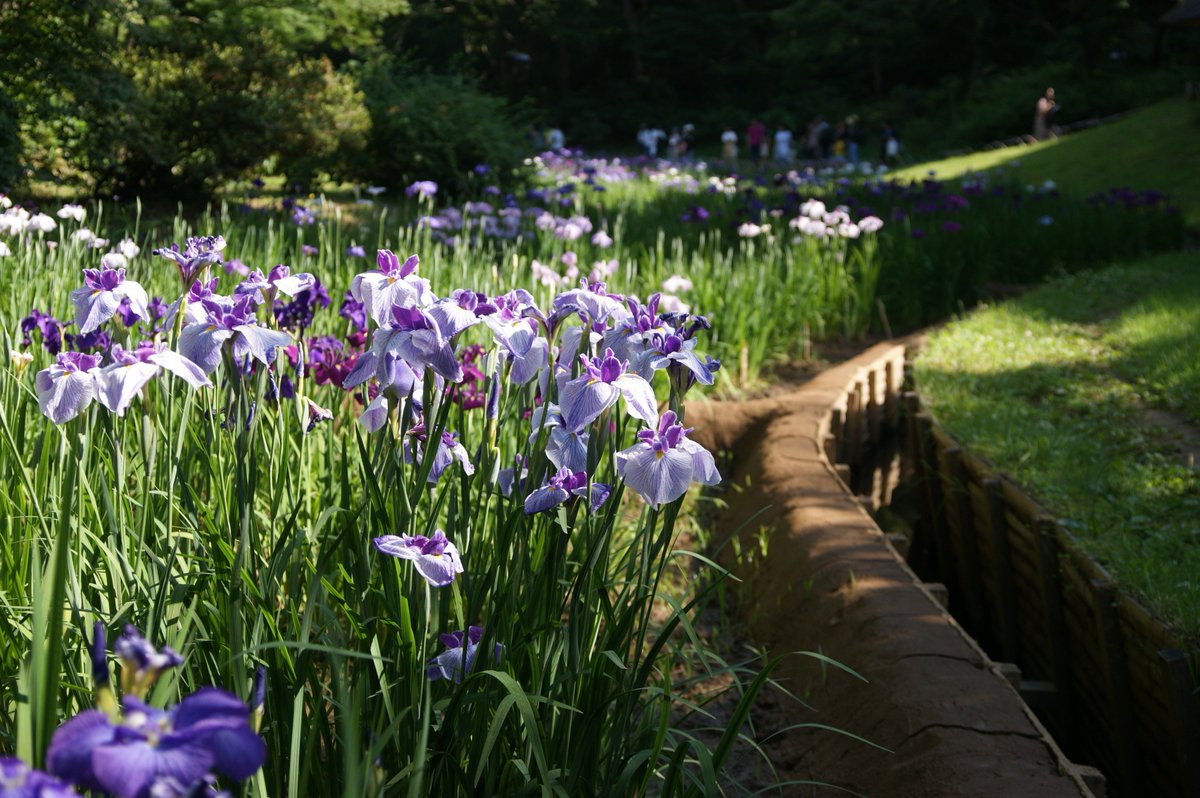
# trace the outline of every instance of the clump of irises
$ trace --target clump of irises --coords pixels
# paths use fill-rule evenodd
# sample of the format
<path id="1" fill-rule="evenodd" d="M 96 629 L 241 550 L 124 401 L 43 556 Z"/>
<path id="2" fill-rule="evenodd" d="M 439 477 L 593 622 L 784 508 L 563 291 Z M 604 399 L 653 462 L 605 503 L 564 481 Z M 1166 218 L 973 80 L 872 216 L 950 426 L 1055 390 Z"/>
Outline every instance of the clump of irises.
<path id="1" fill-rule="evenodd" d="M 259 670 L 249 702 L 217 687 L 201 687 L 170 707 L 160 708 L 147 703 L 147 696 L 161 674 L 182 664 L 183 658 L 169 647 L 156 648 L 133 626 L 127 624 L 112 648 L 120 663 L 120 693 L 111 685 L 105 627 L 97 622 L 90 651 L 97 707 L 82 711 L 62 724 L 54 733 L 45 755 L 45 773 L 13 757 L 0 757 L 0 795 L 16 798 L 61 798 L 78 795 L 77 789 L 117 798 L 187 798 L 229 795 L 218 790 L 219 781 L 243 781 L 259 771 L 267 757 L 266 744 L 258 734 L 265 694 L 265 672 Z"/>

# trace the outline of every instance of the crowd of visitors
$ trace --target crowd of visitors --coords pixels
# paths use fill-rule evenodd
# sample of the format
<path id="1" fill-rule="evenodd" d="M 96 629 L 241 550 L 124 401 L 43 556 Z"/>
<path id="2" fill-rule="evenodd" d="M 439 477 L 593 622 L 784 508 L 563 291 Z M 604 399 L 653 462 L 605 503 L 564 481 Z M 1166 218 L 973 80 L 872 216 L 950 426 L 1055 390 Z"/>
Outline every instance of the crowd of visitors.
<path id="1" fill-rule="evenodd" d="M 787 124 L 780 124 L 772 131 L 757 118 L 751 121 L 741 137 L 732 126 L 721 133 L 721 157 L 725 160 L 747 159 L 755 164 L 770 161 L 789 165 L 798 158 L 803 161 L 835 165 L 859 165 L 864 155 L 865 132 L 858 115 L 850 115 L 832 125 L 820 114 L 811 119 L 798 139 Z M 902 150 L 899 132 L 890 120 L 885 122 L 881 131 L 879 163 L 893 165 L 899 162 Z M 744 152 L 739 147 L 739 143 L 745 143 Z"/>

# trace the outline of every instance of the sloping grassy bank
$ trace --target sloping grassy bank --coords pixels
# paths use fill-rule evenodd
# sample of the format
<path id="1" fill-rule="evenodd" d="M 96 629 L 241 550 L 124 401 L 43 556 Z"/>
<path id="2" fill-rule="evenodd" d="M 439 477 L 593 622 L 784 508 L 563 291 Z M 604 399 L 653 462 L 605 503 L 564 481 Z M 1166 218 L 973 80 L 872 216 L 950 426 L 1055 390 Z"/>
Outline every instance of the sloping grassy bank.
<path id="1" fill-rule="evenodd" d="M 1200 636 L 1200 476 L 1196 466 L 1200 401 L 1200 278 L 1194 255 L 1180 254 L 1147 259 L 1095 272 L 1064 277 L 1009 303 L 982 309 L 931 336 L 916 365 L 918 384 L 939 421 L 964 444 L 1010 474 L 1062 518 L 1089 553 L 1098 558 L 1127 589 L 1147 603 L 1152 610 L 1193 638 Z"/>
<path id="2" fill-rule="evenodd" d="M 979 152 L 915 165 L 895 173 L 898 178 L 922 179 L 932 170 L 941 181 L 1000 166 L 1011 167 L 1018 180 L 1039 184 L 1046 180 L 1054 180 L 1064 192 L 1082 196 L 1103 192 L 1118 186 L 1138 190 L 1152 189 L 1171 195 L 1190 227 L 1200 226 L 1200 151 L 1194 144 L 1200 132 L 1200 104 L 1174 98 L 1140 110 L 1116 122 L 1035 145 Z"/>

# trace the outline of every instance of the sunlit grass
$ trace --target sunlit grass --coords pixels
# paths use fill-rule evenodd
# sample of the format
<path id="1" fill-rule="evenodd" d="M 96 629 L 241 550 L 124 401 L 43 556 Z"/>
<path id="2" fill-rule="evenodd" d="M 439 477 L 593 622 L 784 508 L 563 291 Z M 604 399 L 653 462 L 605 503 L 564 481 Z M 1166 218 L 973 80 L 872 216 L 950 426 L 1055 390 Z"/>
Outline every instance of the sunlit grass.
<path id="1" fill-rule="evenodd" d="M 1147 416 L 1147 408 L 1169 408 L 1194 421 L 1200 417 L 1200 376 L 1193 362 L 1200 338 L 1200 277 L 1188 255 L 1173 255 L 1058 280 L 1015 301 L 978 311 L 931 336 L 917 363 L 917 380 L 935 415 L 950 432 L 1042 499 L 1126 588 L 1145 599 L 1152 609 L 1193 636 L 1200 634 L 1200 540 L 1196 519 L 1200 511 L 1200 474 L 1178 444 L 1189 436 L 1160 417 Z"/>

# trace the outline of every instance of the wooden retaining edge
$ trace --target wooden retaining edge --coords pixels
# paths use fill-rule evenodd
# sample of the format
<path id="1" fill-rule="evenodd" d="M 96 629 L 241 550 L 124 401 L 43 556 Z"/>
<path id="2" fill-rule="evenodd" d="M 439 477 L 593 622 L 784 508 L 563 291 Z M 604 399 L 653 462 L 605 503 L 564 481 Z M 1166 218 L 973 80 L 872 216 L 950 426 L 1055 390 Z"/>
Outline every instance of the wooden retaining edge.
<path id="1" fill-rule="evenodd" d="M 957 441 L 936 425 L 917 394 L 910 393 L 904 402 L 914 420 L 909 426 L 923 494 L 942 489 L 951 498 L 940 505 L 924 504 L 922 532 L 938 551 L 938 562 L 960 577 L 973 573 L 971 558 L 988 552 L 992 570 L 975 577 L 980 583 L 997 585 L 979 610 L 976 596 L 963 595 L 964 621 L 975 634 L 990 635 L 996 648 L 1034 679 L 1049 679 L 1043 708 L 1066 747 L 1103 766 L 1120 795 L 1200 796 L 1200 713 L 1193 674 L 1198 655 L 1141 605 L 1120 591 L 1104 567 L 1083 552 L 1072 535 L 1023 490 L 981 458 L 963 451 Z M 975 491 L 987 496 L 982 508 L 965 500 Z M 962 534 L 985 529 L 988 545 Z M 1032 549 L 1032 558 L 1011 554 L 1015 549 Z"/>
<path id="2" fill-rule="evenodd" d="M 726 474 L 732 485 L 716 530 L 743 553 L 737 568 L 739 608 L 756 642 L 773 655 L 803 650 L 818 651 L 858 671 L 870 681 L 866 684 L 808 657 L 788 656 L 775 675 L 783 685 L 816 709 L 797 712 L 794 723 L 824 723 L 854 733 L 894 752 L 888 755 L 845 736 L 811 728 L 794 729 L 787 735 L 789 773 L 872 795 L 975 796 L 1095 796 L 1084 780 L 1095 775 L 1070 763 L 1009 681 L 1009 671 L 994 663 L 936 600 L 937 587 L 922 585 L 838 476 L 837 453 L 853 458 L 898 419 L 904 347 L 881 343 L 787 395 L 748 402 L 690 402 L 685 417 L 697 441 L 734 462 Z"/>

